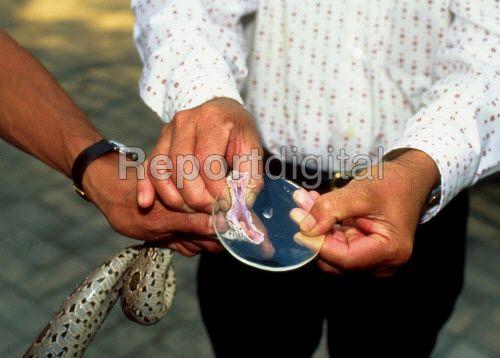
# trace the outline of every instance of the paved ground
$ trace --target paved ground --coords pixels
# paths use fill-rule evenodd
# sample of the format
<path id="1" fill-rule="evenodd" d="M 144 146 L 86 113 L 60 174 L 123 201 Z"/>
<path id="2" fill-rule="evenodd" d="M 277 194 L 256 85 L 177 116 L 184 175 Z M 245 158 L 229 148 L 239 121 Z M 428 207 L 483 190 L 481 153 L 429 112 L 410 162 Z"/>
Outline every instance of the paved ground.
<path id="1" fill-rule="evenodd" d="M 130 241 L 114 233 L 95 209 L 74 195 L 68 181 L 24 154 L 0 142 L 0 263 L 0 357 L 20 356 L 68 292 L 93 268 Z M 139 64 L 131 39 L 132 18 L 128 9 L 128 1 L 120 0 L 0 0 L 0 25 L 34 53 L 51 70 L 104 134 L 129 144 L 150 147 L 154 142 L 160 124 L 139 100 L 136 93 Z M 441 335 L 435 357 L 500 357 L 500 180 L 491 180 L 477 187 L 472 198 L 473 213 L 470 219 L 466 286 L 453 317 Z M 212 355 L 207 336 L 201 323 L 195 296 L 194 277 L 196 260 L 176 258 L 179 287 L 173 310 L 169 317 L 154 327 L 141 327 L 126 320 L 118 309 L 114 310 L 88 351 L 87 357 L 191 357 Z M 316 357 L 325 357 L 325 350 L 321 347 Z"/>

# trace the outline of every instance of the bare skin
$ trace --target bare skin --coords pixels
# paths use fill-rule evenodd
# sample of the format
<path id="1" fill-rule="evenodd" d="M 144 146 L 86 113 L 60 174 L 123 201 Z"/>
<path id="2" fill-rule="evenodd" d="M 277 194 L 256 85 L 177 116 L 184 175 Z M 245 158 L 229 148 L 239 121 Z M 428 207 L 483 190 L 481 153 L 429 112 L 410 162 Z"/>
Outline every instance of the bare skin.
<path id="1" fill-rule="evenodd" d="M 207 157 L 215 155 L 225 158 L 229 168 L 252 174 L 250 186 L 253 190 L 248 191 L 247 203 L 250 207 L 255 198 L 255 193 L 259 191 L 262 184 L 262 162 L 255 161 L 257 169 L 252 168 L 252 148 L 262 155 L 262 148 L 259 136 L 253 120 L 250 114 L 244 107 L 234 100 L 226 98 L 217 98 L 192 109 L 181 111 L 176 114 L 172 123 L 165 126 L 155 148 L 151 154 L 149 162 L 157 155 L 161 154 L 168 155 L 173 163 L 172 174 L 169 180 L 157 180 L 151 174 L 148 180 L 140 180 L 138 188 L 138 200 L 141 206 L 146 208 L 152 205 L 156 194 L 170 207 L 180 211 L 189 212 L 211 212 L 215 197 L 227 187 L 224 177 L 218 180 L 210 179 L 202 169 Z M 177 161 L 177 155 L 192 155 L 197 158 L 199 162 L 200 176 L 193 180 L 185 180 L 178 182 L 178 172 L 182 169 Z M 238 164 L 233 161 L 235 154 L 241 157 L 246 155 L 249 160 L 242 161 Z M 212 168 L 213 173 L 218 173 L 218 168 Z M 190 172 L 190 168 L 186 168 L 186 172 Z M 229 197 L 228 190 L 225 195 Z"/>
<path id="2" fill-rule="evenodd" d="M 390 275 L 395 269 L 408 261 L 412 253 L 414 234 L 427 197 L 432 189 L 439 181 L 439 173 L 435 162 L 426 154 L 417 150 L 409 150 L 401 153 L 391 161 L 384 163 L 383 180 L 353 180 L 346 187 L 321 195 L 315 192 L 310 192 L 309 197 L 297 192 L 294 196 L 300 207 L 291 211 L 291 218 L 300 225 L 301 232 L 296 235 L 299 241 L 306 242 L 312 237 L 324 236 L 324 242 L 319 255 L 319 264 L 322 269 L 331 273 L 340 273 L 348 271 L 365 270 L 370 271 L 379 276 Z M 377 167 L 372 168 L 376 175 Z"/>
<path id="3" fill-rule="evenodd" d="M 414 234 L 428 194 L 439 181 L 439 173 L 435 162 L 426 154 L 417 150 L 404 150 L 384 165 L 384 180 L 354 180 L 343 189 L 336 190 L 321 196 L 314 192 L 310 193 L 310 199 L 298 204 L 301 208 L 293 210 L 291 216 L 300 226 L 300 231 L 295 239 L 300 242 L 319 244 L 318 236 L 323 236 L 324 240 L 318 260 L 321 269 L 331 273 L 339 273 L 356 270 L 367 270 L 381 276 L 391 274 L 395 268 L 407 262 L 412 253 Z M 233 101 L 225 99 L 216 99 L 194 109 L 180 112 L 172 124 L 166 126 L 152 155 L 184 153 L 193 154 L 201 160 L 212 153 L 223 153 L 227 159 L 229 153 L 238 152 L 233 148 L 249 148 L 253 145 L 260 145 L 253 125 L 249 126 L 250 117 L 240 105 Z M 149 207 L 157 194 L 173 208 L 189 212 L 210 210 L 214 196 L 224 186 L 223 182 L 205 180 L 193 182 L 184 189 L 177 189 L 174 180 L 163 181 L 141 180 L 138 187 L 140 206 Z M 239 138 L 244 145 L 235 146 L 231 138 Z M 184 146 L 190 150 L 178 149 L 172 150 L 173 146 Z M 375 178 L 378 167 L 372 169 Z"/>
<path id="4" fill-rule="evenodd" d="M 72 164 L 77 155 L 85 148 L 103 138 L 92 125 L 85 115 L 76 105 L 57 82 L 39 62 L 4 32 L 0 30 L 0 112 L 0 137 L 26 152 L 31 154 L 68 177 L 70 177 Z M 93 202 L 105 216 L 113 228 L 124 235 L 143 240 L 166 240 L 167 245 L 187 255 L 197 254 L 201 249 L 216 251 L 220 249 L 214 241 L 207 238 L 192 240 L 186 237 L 171 236 L 176 232 L 187 232 L 202 235 L 212 234 L 213 230 L 207 214 L 199 213 L 187 214 L 173 211 L 156 199 L 147 210 L 140 210 L 136 197 L 137 180 L 132 172 L 128 180 L 118 180 L 118 161 L 116 155 L 109 155 L 94 162 L 85 172 L 83 183 L 84 190 Z"/>

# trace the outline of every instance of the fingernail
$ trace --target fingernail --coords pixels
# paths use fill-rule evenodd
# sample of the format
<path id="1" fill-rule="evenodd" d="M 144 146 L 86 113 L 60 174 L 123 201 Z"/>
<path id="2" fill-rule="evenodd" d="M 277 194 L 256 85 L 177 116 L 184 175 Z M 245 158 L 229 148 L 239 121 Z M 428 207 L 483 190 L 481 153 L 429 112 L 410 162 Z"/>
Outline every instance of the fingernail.
<path id="1" fill-rule="evenodd" d="M 195 213 L 195 211 L 186 204 L 184 204 L 182 208 L 184 212 L 189 213 Z"/>
<path id="2" fill-rule="evenodd" d="M 208 221 L 208 228 L 210 232 L 214 232 L 215 231 L 213 218 L 210 214 Z"/>
<path id="3" fill-rule="evenodd" d="M 220 194 L 218 198 L 218 203 L 220 210 L 226 211 L 230 209 L 231 205 L 230 206 L 231 200 L 231 193 L 229 188 L 227 187 L 225 187 Z"/>
<path id="4" fill-rule="evenodd" d="M 145 197 L 143 192 L 141 191 L 139 191 L 138 196 L 138 203 L 140 207 L 143 207 L 145 202 Z"/>
<path id="5" fill-rule="evenodd" d="M 248 208 L 254 207 L 253 206 L 256 200 L 257 196 L 254 192 L 250 191 L 249 190 L 246 194 L 246 204 Z"/>
<path id="6" fill-rule="evenodd" d="M 212 207 L 210 213 L 215 213 L 219 212 L 220 208 L 219 203 L 220 202 L 214 201 L 212 205 Z"/>
<path id="7" fill-rule="evenodd" d="M 226 200 L 222 199 L 221 198 L 218 202 L 219 209 L 223 211 L 227 211 L 229 210 L 231 206 L 230 205 Z"/>
<path id="8" fill-rule="evenodd" d="M 300 224 L 300 228 L 302 232 L 307 232 L 311 230 L 316 224 L 316 221 L 312 215 L 309 214 L 305 216 L 305 217 Z"/>
<path id="9" fill-rule="evenodd" d="M 320 251 L 324 241 L 325 237 L 325 235 L 312 236 L 304 235 L 303 233 L 299 232 L 293 236 L 294 241 L 298 243 L 299 245 L 304 246 L 315 252 L 319 252 Z"/>
<path id="10" fill-rule="evenodd" d="M 293 237 L 294 241 L 301 245 L 302 246 L 306 246 L 307 242 L 307 236 L 301 233 L 302 232 L 297 232 Z"/>
<path id="11" fill-rule="evenodd" d="M 306 215 L 304 211 L 300 209 L 296 208 L 291 210 L 289 215 L 293 222 L 294 221 L 298 226 L 301 223 Z"/>
<path id="12" fill-rule="evenodd" d="M 302 206 L 306 206 L 313 203 L 313 201 L 309 195 L 302 189 L 298 189 L 300 190 L 296 190 L 293 194 L 293 198 L 297 205 Z"/>

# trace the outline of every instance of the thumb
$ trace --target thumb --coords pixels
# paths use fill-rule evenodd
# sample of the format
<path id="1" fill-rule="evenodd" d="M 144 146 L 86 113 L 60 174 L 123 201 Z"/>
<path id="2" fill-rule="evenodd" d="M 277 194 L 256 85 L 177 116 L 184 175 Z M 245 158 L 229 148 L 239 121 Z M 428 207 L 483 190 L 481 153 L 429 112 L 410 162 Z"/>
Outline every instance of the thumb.
<path id="1" fill-rule="evenodd" d="M 146 160 L 143 164 L 145 175 L 145 179 L 138 179 L 137 184 L 137 195 L 138 205 L 142 208 L 149 208 L 154 203 L 155 197 L 155 190 L 148 173 L 149 171 L 148 163 Z"/>
<path id="2" fill-rule="evenodd" d="M 228 146 L 228 153 L 236 154 L 236 157 L 230 155 L 227 161 L 233 170 L 239 173 L 248 173 L 250 176 L 245 197 L 246 203 L 248 207 L 252 207 L 258 194 L 261 190 L 264 184 L 263 175 L 263 150 L 257 130 L 253 122 L 236 131 L 241 133 L 231 133 L 231 137 Z"/>
<path id="3" fill-rule="evenodd" d="M 337 189 L 321 196 L 316 200 L 308 215 L 300 222 L 300 230 L 308 235 L 315 236 L 327 233 L 331 229 L 334 224 L 340 222 L 345 219 L 351 217 L 357 217 L 368 213 L 371 203 L 365 191 L 359 189 L 359 185 L 352 185 L 352 183 L 340 189 Z"/>

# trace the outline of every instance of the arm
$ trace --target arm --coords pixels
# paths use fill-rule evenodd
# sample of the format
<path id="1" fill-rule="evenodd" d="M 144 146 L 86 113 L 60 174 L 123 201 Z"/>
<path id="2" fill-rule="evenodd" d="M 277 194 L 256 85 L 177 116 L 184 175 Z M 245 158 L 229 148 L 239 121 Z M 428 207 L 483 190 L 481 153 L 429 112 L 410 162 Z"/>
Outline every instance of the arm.
<path id="1" fill-rule="evenodd" d="M 171 0 L 167 1 L 133 0 L 132 5 L 136 18 L 134 36 L 138 51 L 144 64 L 144 68 L 140 81 L 140 94 L 146 104 L 150 107 L 165 121 L 172 120 L 176 112 L 196 107 L 207 101 L 216 97 L 229 97 L 243 104 L 237 88 L 242 85 L 248 73 L 247 62 L 247 51 L 240 21 L 242 17 L 256 10 L 257 0 L 232 0 L 223 2 L 204 0 Z"/>
<path id="2" fill-rule="evenodd" d="M 75 104 L 56 81 L 43 67 L 39 62 L 13 40 L 4 32 L 0 30 L 0 137 L 26 152 L 31 154 L 65 175 L 70 177 L 72 163 L 81 150 L 103 138 L 87 119 L 85 115 Z"/>
<path id="3" fill-rule="evenodd" d="M 423 221 L 428 220 L 434 215 L 460 191 L 483 177 L 500 169 L 500 105 L 497 100 L 500 89 L 500 22 L 498 15 L 500 8 L 497 2 L 488 0 L 475 2 L 469 6 L 464 1 L 454 0 L 450 6 L 455 18 L 446 36 L 446 45 L 439 52 L 436 60 L 435 71 L 438 80 L 428 92 L 424 99 L 425 107 L 408 121 L 403 137 L 391 148 L 414 148 L 427 153 L 435 162 L 439 170 L 441 181 L 441 200 L 438 206 L 430 209 L 424 216 Z"/>
<path id="4" fill-rule="evenodd" d="M 74 159 L 85 148 L 102 138 L 82 112 L 42 65 L 5 33 L 0 31 L 0 137 L 39 159 L 69 177 Z M 212 234 L 213 230 L 210 224 L 208 215 L 200 214 L 185 214 L 169 211 L 161 202 L 155 201 L 150 210 L 140 211 L 136 201 L 137 173 L 129 173 L 126 180 L 118 180 L 118 158 L 116 154 L 111 154 L 94 161 L 86 171 L 83 180 L 83 186 L 92 201 L 106 217 L 113 228 L 124 235 L 143 240 L 169 239 L 170 246 L 188 255 L 198 252 L 201 247 L 211 250 L 218 250 L 218 245 L 206 239 L 194 240 L 179 240 L 170 236 L 174 232 L 181 231 L 199 234 Z"/>
<path id="5" fill-rule="evenodd" d="M 297 234 L 297 240 L 308 242 L 307 236 L 322 235 L 325 240 L 319 256 L 321 265 L 326 271 L 337 272 L 356 270 L 372 270 L 381 275 L 392 273 L 393 267 L 403 265 L 412 255 L 414 234 L 424 206 L 425 200 L 432 188 L 441 182 L 441 203 L 426 212 L 422 221 L 430 219 L 461 190 L 494 171 L 499 169 L 500 157 L 500 135 L 499 131 L 500 111 L 498 96 L 500 89 L 500 25 L 498 14 L 500 10 L 498 2 L 487 0 L 472 3 L 456 0 L 451 2 L 451 9 L 455 18 L 447 34 L 446 45 L 439 53 L 435 69 L 438 80 L 428 92 L 425 101 L 425 107 L 409 120 L 403 136 L 391 149 L 392 159 L 384 164 L 383 180 L 354 180 L 345 187 L 321 196 L 313 194 L 315 201 L 297 200 L 300 207 L 291 213 L 293 219 L 300 225 L 301 233 Z"/>
<path id="6" fill-rule="evenodd" d="M 244 109 L 238 88 L 244 81 L 249 71 L 246 64 L 247 52 L 240 19 L 257 9 L 257 0 L 230 0 L 225 2 L 204 0 L 173 0 L 167 1 L 135 0 L 131 2 L 136 16 L 135 35 L 137 47 L 145 66 L 140 81 L 140 92 L 143 99 L 165 122 L 173 121 L 171 125 L 164 128 L 152 155 L 169 155 L 173 163 L 172 179 L 160 181 L 153 177 L 151 181 L 141 181 L 138 189 L 141 205 L 148 208 L 157 193 L 168 206 L 178 210 L 190 212 L 194 210 L 210 212 L 213 199 L 225 185 L 224 179 L 214 180 L 201 171 L 195 180 L 183 181 L 179 174 L 183 170 L 177 167 L 177 156 L 195 155 L 201 169 L 208 156 L 215 155 L 224 158 L 231 169 L 250 172 L 251 163 L 247 161 L 235 169 L 233 165 L 233 155 L 251 155 L 252 149 L 262 152 L 260 140 L 251 115 Z M 261 181 L 257 173 L 254 186 L 259 189 Z"/>

